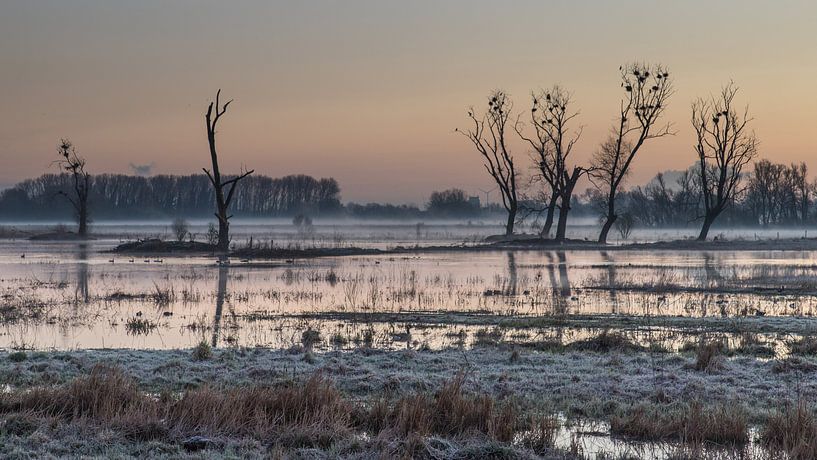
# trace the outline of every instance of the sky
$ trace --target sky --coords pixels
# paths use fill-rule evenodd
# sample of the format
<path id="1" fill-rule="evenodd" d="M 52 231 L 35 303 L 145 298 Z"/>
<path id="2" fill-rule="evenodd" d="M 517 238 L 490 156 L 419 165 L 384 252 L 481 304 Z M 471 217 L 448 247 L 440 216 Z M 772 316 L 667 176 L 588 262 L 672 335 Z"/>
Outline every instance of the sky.
<path id="1" fill-rule="evenodd" d="M 660 62 L 668 67 L 676 87 L 665 117 L 675 126 L 676 136 L 652 141 L 638 154 L 629 184 L 644 184 L 660 170 L 684 169 L 695 160 L 689 107 L 695 98 L 710 95 L 732 79 L 740 87 L 739 104 L 748 104 L 763 157 L 779 162 L 806 162 L 817 171 L 817 3 L 812 0 L 656 1 L 437 0 L 231 1 L 1 0 L 0 9 L 0 185 L 56 171 L 53 163 L 59 138 L 70 138 L 87 161 L 89 172 L 192 174 L 209 164 L 203 112 L 218 88 L 234 101 L 219 125 L 218 143 L 223 172 L 247 167 L 272 177 L 298 173 L 338 179 L 344 201 L 423 203 L 432 191 L 456 186 L 474 194 L 492 186 L 476 152 L 454 129 L 467 126 L 467 107 L 483 105 L 490 90 L 501 87 L 514 99 L 519 112 L 528 109 L 530 91 L 559 84 L 572 92 L 583 133 L 574 153 L 577 162 L 586 162 L 607 134 L 616 116 L 621 93 L 618 67 L 627 62 Z M 515 139 L 511 147 L 524 174 L 530 174 L 527 148 Z"/>

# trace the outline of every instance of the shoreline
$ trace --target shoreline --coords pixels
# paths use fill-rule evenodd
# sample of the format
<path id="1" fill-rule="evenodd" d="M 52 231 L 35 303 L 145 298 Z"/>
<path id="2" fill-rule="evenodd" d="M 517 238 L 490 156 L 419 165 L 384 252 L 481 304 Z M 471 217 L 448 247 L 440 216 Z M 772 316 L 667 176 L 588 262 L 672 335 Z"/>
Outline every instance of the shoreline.
<path id="1" fill-rule="evenodd" d="M 508 241 L 485 242 L 474 244 L 458 244 L 414 247 L 398 246 L 391 249 L 384 249 L 353 247 L 269 248 L 238 248 L 229 251 L 225 256 L 250 260 L 257 259 L 267 260 L 376 255 L 398 255 L 446 252 L 529 251 L 555 250 L 562 251 L 736 251 L 817 251 L 817 238 L 788 238 L 784 239 L 752 240 L 711 240 L 705 241 L 685 240 L 662 241 L 647 243 L 609 244 L 603 245 L 593 241 L 577 240 L 569 240 L 562 242 L 544 239 L 525 239 Z M 205 243 L 180 243 L 172 241 L 150 240 L 144 240 L 121 244 L 110 250 L 103 252 L 138 255 L 172 255 L 183 256 L 218 255 L 217 251 Z"/>

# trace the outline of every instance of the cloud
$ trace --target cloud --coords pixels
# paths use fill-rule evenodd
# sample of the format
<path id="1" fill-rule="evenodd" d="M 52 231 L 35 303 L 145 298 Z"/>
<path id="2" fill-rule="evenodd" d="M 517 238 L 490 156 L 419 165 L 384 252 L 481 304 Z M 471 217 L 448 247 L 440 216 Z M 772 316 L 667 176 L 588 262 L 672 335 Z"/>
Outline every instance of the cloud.
<path id="1" fill-rule="evenodd" d="M 139 165 L 131 163 L 129 165 L 132 171 L 135 175 L 142 176 L 150 176 L 154 167 L 154 163 L 148 163 L 150 164 Z"/>

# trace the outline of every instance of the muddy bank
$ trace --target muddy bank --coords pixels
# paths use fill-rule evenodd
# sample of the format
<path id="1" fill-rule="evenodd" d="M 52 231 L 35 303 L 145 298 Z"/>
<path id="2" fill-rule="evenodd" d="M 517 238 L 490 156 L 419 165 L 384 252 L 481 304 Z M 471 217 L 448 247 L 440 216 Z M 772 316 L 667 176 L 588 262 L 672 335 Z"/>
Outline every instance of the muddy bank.
<path id="1" fill-rule="evenodd" d="M 290 259 L 381 254 L 388 252 L 377 249 L 349 247 L 339 248 L 322 248 L 318 247 L 306 248 L 272 248 L 245 247 L 231 250 L 226 255 L 230 257 L 245 259 Z M 201 242 L 181 241 L 169 241 L 157 239 L 150 239 L 124 243 L 119 245 L 109 251 L 111 253 L 147 255 L 212 255 L 220 252 L 215 245 Z"/>
<path id="2" fill-rule="evenodd" d="M 189 241 L 169 241 L 157 239 L 142 240 L 124 243 L 120 244 L 110 251 L 111 253 L 132 254 L 159 255 L 176 254 L 188 254 L 192 255 L 211 254 L 216 251 L 216 246 L 208 243 Z"/>
<path id="3" fill-rule="evenodd" d="M 699 241 L 692 239 L 653 242 L 648 243 L 600 244 L 594 241 L 568 239 L 561 243 L 547 239 L 527 239 L 496 242 L 480 246 L 483 247 L 509 249 L 558 249 L 581 250 L 626 250 L 630 251 L 649 250 L 707 251 L 773 251 L 777 250 L 794 251 L 810 251 L 817 250 L 817 238 L 788 238 L 786 239 L 727 240 L 715 240 Z"/>
<path id="4" fill-rule="evenodd" d="M 817 239 L 737 240 L 732 241 L 720 240 L 701 241 L 689 240 L 681 240 L 649 243 L 609 244 L 600 244 L 594 241 L 568 239 L 561 242 L 527 236 L 524 238 L 500 239 L 496 241 L 489 239 L 481 243 L 426 246 L 397 246 L 391 249 L 383 249 L 352 247 L 247 247 L 231 249 L 227 256 L 245 259 L 289 259 L 373 255 L 398 255 L 449 252 L 514 251 L 566 250 L 575 251 L 759 251 L 817 251 Z M 218 252 L 214 245 L 201 242 L 183 242 L 148 239 L 120 244 L 111 250 L 112 253 L 149 255 L 212 255 Z"/>

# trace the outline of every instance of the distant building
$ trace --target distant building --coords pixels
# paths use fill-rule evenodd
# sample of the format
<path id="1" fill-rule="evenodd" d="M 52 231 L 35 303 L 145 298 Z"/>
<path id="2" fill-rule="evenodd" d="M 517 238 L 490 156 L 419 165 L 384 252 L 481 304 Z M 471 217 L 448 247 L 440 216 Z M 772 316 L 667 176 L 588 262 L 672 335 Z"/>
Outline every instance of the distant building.
<path id="1" fill-rule="evenodd" d="M 475 208 L 480 210 L 481 206 L 480 200 L 478 196 L 470 196 L 469 195 L 468 200 L 469 205 L 473 206 Z"/>

